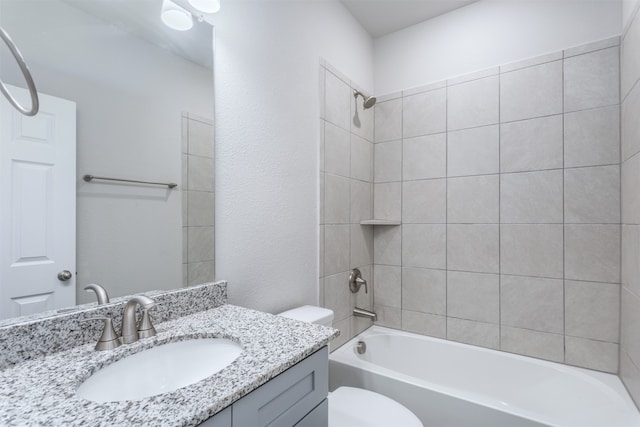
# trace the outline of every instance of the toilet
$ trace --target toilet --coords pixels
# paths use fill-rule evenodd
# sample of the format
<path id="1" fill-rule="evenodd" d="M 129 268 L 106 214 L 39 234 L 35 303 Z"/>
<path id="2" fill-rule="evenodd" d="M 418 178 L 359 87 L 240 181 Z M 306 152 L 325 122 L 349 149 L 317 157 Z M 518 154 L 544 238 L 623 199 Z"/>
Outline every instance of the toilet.
<path id="1" fill-rule="evenodd" d="M 363 389 L 343 386 L 328 394 L 328 427 L 423 427 L 421 421 L 408 409 L 399 403 L 378 393 Z M 333 319 L 333 310 L 314 306 L 306 305 L 278 314 L 281 316 L 305 322 L 319 324 L 331 328 Z"/>

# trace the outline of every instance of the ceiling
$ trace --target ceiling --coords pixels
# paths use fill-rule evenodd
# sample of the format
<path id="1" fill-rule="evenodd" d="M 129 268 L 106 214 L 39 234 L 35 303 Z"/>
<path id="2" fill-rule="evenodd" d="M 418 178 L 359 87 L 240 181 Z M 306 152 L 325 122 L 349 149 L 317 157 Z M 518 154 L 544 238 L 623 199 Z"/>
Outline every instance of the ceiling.
<path id="1" fill-rule="evenodd" d="M 203 16 L 205 23 L 194 19 L 194 27 L 188 31 L 176 31 L 169 28 L 160 21 L 160 13 L 163 0 L 139 0 L 135 1 L 127 0 L 62 0 L 67 3 L 110 24 L 115 26 L 128 33 L 172 52 L 199 65 L 209 68 L 213 68 L 212 27 L 206 23 L 210 21 L 208 16 Z M 193 12 L 198 16 L 197 12 L 190 6 L 186 0 L 173 0 L 177 3 Z"/>
<path id="2" fill-rule="evenodd" d="M 211 42 L 212 38 L 211 26 L 195 22 L 194 29 L 186 32 L 177 32 L 166 27 L 161 23 L 159 16 L 162 0 L 91 0 L 63 0 L 128 32 L 160 46 L 203 66 L 211 68 L 213 63 Z M 407 27 L 467 5 L 478 0 L 341 0 L 344 5 L 372 37 L 376 38 Z M 173 0 L 184 7 L 193 10 L 186 0 Z M 205 15 L 203 19 L 211 24 L 211 15 Z"/>
<path id="3" fill-rule="evenodd" d="M 410 26 L 470 4 L 478 0 L 341 0 L 344 5 L 369 34 L 374 38 L 379 37 Z"/>

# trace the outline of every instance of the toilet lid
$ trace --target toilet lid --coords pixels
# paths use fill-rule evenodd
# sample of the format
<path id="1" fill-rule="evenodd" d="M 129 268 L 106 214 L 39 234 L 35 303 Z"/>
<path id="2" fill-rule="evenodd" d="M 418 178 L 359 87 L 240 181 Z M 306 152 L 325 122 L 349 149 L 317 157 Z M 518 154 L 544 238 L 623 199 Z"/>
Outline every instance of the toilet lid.
<path id="1" fill-rule="evenodd" d="M 363 389 L 350 387 L 339 387 L 333 392 L 329 394 L 329 427 L 424 427 L 415 414 L 399 403 L 383 395 Z"/>

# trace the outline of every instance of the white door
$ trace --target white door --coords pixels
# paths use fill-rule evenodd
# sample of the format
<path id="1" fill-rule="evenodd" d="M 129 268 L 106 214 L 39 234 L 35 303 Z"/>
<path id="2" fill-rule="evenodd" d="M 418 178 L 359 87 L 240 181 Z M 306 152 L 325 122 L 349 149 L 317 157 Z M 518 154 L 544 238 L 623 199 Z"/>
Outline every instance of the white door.
<path id="1" fill-rule="evenodd" d="M 74 102 L 39 93 L 40 107 L 38 114 L 32 117 L 21 115 L 0 95 L 0 319 L 30 314 L 75 305 L 75 269 L 76 163 L 76 106 Z M 24 105 L 30 105 L 30 99 L 26 90 L 8 85 L 9 90 Z M 57 277 L 66 270 L 73 275 L 66 280 Z"/>

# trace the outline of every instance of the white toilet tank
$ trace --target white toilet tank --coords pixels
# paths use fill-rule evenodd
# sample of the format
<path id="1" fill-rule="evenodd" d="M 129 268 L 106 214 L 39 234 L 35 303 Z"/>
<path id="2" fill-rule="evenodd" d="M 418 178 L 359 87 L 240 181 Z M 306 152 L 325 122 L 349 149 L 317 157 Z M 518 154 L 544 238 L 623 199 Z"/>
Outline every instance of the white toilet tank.
<path id="1" fill-rule="evenodd" d="M 334 314 L 332 310 L 326 308 L 308 305 L 298 307 L 278 314 L 285 317 L 309 323 L 320 324 L 331 328 Z"/>

